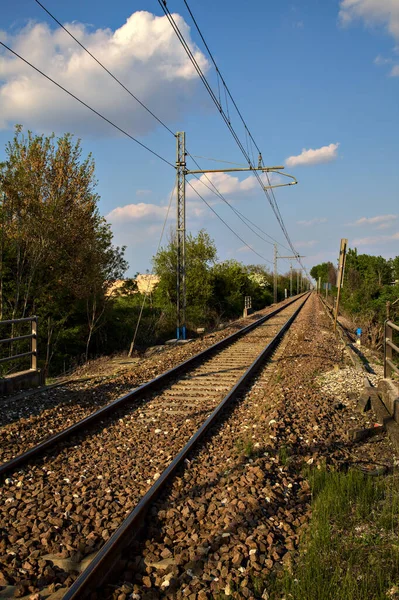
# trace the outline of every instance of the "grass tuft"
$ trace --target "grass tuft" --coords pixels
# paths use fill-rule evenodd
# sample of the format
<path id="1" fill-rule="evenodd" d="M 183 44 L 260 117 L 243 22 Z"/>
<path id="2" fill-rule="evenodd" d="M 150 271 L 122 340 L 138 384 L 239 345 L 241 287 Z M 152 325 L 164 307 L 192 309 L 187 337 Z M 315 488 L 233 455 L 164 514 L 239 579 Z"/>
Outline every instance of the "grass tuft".
<path id="1" fill-rule="evenodd" d="M 236 451 L 238 456 L 243 456 L 247 458 L 250 458 L 256 455 L 256 449 L 255 451 L 253 440 L 249 439 L 238 438 L 235 443 Z"/>
<path id="2" fill-rule="evenodd" d="M 384 477 L 370 477 L 356 470 L 350 470 L 345 473 L 328 471 L 324 468 L 310 472 L 309 476 L 312 492 L 312 518 L 307 532 L 302 541 L 299 556 L 292 574 L 285 570 L 281 578 L 269 583 L 270 600 L 285 598 L 292 600 L 376 600 L 399 599 L 399 537 L 399 481 L 395 475 Z"/>

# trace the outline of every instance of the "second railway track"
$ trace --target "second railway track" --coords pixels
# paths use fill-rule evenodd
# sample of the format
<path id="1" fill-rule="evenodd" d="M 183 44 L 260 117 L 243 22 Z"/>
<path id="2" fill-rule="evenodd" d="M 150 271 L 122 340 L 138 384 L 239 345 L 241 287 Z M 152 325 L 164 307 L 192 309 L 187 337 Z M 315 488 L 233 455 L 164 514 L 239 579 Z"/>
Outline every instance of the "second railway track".
<path id="1" fill-rule="evenodd" d="M 42 456 L 27 464 L 25 459 L 4 479 L 0 493 L 0 527 L 3 533 L 0 550 L 0 572 L 9 586 L 19 586 L 18 592 L 20 596 L 59 584 L 70 586 L 78 573 L 86 566 L 86 557 L 95 553 L 104 545 L 171 462 L 212 412 L 237 384 L 290 317 L 300 309 L 306 298 L 299 298 L 243 335 L 225 345 L 221 352 L 207 352 L 182 369 L 170 374 L 162 388 L 159 381 L 138 394 L 137 402 L 114 408 L 115 412 L 101 413 L 95 422 L 72 432 L 73 436 L 53 441 Z"/>

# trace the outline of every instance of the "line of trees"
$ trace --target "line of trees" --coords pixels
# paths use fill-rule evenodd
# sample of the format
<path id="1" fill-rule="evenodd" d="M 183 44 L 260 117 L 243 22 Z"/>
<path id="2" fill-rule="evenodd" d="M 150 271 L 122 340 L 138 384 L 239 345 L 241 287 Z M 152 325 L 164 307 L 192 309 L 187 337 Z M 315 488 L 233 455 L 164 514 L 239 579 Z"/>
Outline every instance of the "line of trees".
<path id="1" fill-rule="evenodd" d="M 381 256 L 377 256 L 365 254 L 359 254 L 356 248 L 348 250 L 345 269 L 344 284 L 342 289 L 340 311 L 347 315 L 356 325 L 362 328 L 366 341 L 374 348 L 381 349 L 383 342 L 383 324 L 387 314 L 387 302 L 393 302 L 399 298 L 399 255 L 392 259 L 386 259 Z M 309 273 L 317 281 L 320 276 L 323 282 L 328 282 L 336 286 L 336 269 L 331 262 L 314 266 Z M 392 308 L 392 318 L 398 320 L 399 310 Z"/>
<path id="2" fill-rule="evenodd" d="M 93 161 L 91 154 L 83 160 L 80 141 L 67 134 L 60 138 L 33 135 L 30 131 L 25 135 L 21 126 L 17 126 L 13 140 L 6 145 L 6 160 L 0 164 L 0 320 L 20 318 L 33 314 L 40 316 L 39 341 L 42 355 L 45 347 L 44 367 L 46 374 L 56 349 L 63 345 L 67 349 L 72 338 L 79 338 L 79 350 L 88 356 L 90 349 L 90 343 L 106 307 L 108 285 L 123 275 L 127 267 L 124 257 L 124 249 L 113 246 L 111 228 L 99 214 Z"/>
<path id="3" fill-rule="evenodd" d="M 5 160 L 0 165 L 0 321 L 35 315 L 39 316 L 39 364 L 46 374 L 58 374 L 95 355 L 128 350 L 140 314 L 143 298 L 133 280 L 126 280 L 118 296 L 110 293 L 115 281 L 123 278 L 128 266 L 124 256 L 124 249 L 113 245 L 111 228 L 98 211 L 99 196 L 96 192 L 95 166 L 92 156 L 83 157 L 80 142 L 68 133 L 61 137 L 36 135 L 17 126 L 12 140 L 6 145 Z M 235 260 L 218 261 L 216 245 L 206 231 L 202 230 L 195 236 L 188 234 L 186 244 L 187 322 L 188 334 L 194 334 L 197 327 L 211 328 L 242 315 L 245 296 L 251 296 L 253 309 L 258 310 L 273 302 L 273 276 L 263 265 L 245 265 Z M 146 302 L 135 346 L 141 348 L 160 343 L 175 335 L 176 317 L 176 272 L 177 258 L 174 234 L 153 259 L 154 272 L 159 278 L 159 283 Z M 0 346 L 0 357 L 26 351 L 26 342 L 16 342 L 13 347 Z M 284 299 L 284 290 L 290 288 L 288 274 L 278 280 L 278 300 Z M 20 363 L 5 363 L 0 373 L 22 368 Z M 27 333 L 22 327 L 12 327 L 11 336 Z M 9 337 L 10 331 L 1 330 L 0 337 Z M 293 272 L 293 293 L 296 288 L 296 272 Z"/>
<path id="4" fill-rule="evenodd" d="M 198 327 L 209 329 L 216 328 L 221 324 L 240 317 L 243 312 L 245 296 L 251 296 L 253 309 L 258 310 L 273 303 L 273 274 L 262 265 L 247 265 L 235 260 L 218 261 L 217 250 L 214 242 L 205 230 L 201 230 L 196 236 L 188 234 L 186 240 L 186 286 L 187 308 L 186 313 L 188 336 L 194 336 Z M 162 343 L 169 338 L 174 338 L 176 333 L 176 284 L 177 252 L 174 234 L 153 259 L 154 272 L 159 278 L 159 283 L 150 295 L 143 311 L 142 320 L 136 340 L 136 348 Z M 121 289 L 121 295 L 114 299 L 111 318 L 100 333 L 105 338 L 108 351 L 129 347 L 132 333 L 137 323 L 137 317 L 144 297 L 135 290 L 132 281 L 127 281 Z M 278 278 L 278 300 L 282 300 L 289 289 L 289 273 Z M 296 293 L 296 272 L 293 272 L 294 284 L 293 293 Z M 130 287 L 132 293 L 126 293 Z"/>

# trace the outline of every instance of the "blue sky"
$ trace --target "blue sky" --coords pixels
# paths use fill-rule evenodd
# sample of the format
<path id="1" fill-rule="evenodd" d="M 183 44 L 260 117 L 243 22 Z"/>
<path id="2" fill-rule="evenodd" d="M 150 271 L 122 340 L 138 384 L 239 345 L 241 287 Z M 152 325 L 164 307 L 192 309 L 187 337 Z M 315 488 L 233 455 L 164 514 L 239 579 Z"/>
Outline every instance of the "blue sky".
<path id="1" fill-rule="evenodd" d="M 286 165 L 286 171 L 296 176 L 300 184 L 274 191 L 291 240 L 308 268 L 323 260 L 336 260 L 341 236 L 360 251 L 389 257 L 399 255 L 399 0 L 308 0 L 274 3 L 257 0 L 244 4 L 235 0 L 191 0 L 190 5 L 221 71 L 268 165 Z M 156 251 L 174 179 L 174 170 L 129 140 L 2 50 L 0 54 L 0 161 L 15 122 L 36 132 L 71 132 L 82 139 L 84 152 L 92 152 L 95 160 L 101 211 L 111 221 L 116 243 L 126 245 L 131 274 L 151 267 L 151 257 Z M 156 0 L 112 3 L 45 0 L 44 4 L 174 131 L 186 131 L 187 146 L 191 154 L 244 164 L 243 157 L 186 58 Z M 175 162 L 175 139 L 155 122 L 58 27 L 33 0 L 22 0 L 2 7 L 0 39 L 170 162 Z M 236 208 L 282 244 L 287 244 L 265 196 L 252 175 L 218 175 L 213 181 Z M 191 191 L 187 190 L 188 229 L 194 233 L 204 226 L 217 243 L 219 259 L 236 258 L 246 263 L 262 263 L 262 259 L 235 237 Z M 268 261 L 272 261 L 273 249 L 239 221 L 232 211 L 200 184 L 198 189 L 239 236 Z M 169 10 L 180 16 L 179 21 L 212 85 L 216 86 L 215 71 L 181 0 L 168 0 Z M 224 164 L 197 159 L 203 168 L 222 168 Z M 175 209 L 173 204 L 163 242 L 174 225 Z M 229 104 L 232 121 L 245 141 L 240 123 Z M 279 271 L 287 271 L 288 263 L 280 260 Z M 280 255 L 287 255 L 285 247 L 278 247 Z"/>

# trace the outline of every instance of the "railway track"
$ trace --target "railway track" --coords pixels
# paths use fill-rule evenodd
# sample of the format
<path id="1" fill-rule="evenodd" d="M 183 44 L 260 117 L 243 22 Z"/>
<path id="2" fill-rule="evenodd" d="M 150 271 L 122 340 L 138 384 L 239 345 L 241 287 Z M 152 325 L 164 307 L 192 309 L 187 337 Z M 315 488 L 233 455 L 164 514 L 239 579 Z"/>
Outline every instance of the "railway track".
<path id="1" fill-rule="evenodd" d="M 306 295 L 282 307 L 253 324 L 148 383 L 22 455 L 1 466 L 0 471 L 5 479 L 1 490 L 0 527 L 6 532 L 0 558 L 2 575 L 10 586 L 20 586 L 19 595 L 52 586 L 70 586 L 77 574 L 95 554 L 81 579 L 74 583 L 64 598 L 85 598 L 99 582 L 100 577 L 114 565 L 121 550 L 130 540 L 137 524 L 137 517 L 159 492 L 194 446 L 202 437 L 229 401 L 245 386 L 248 379 L 272 351 L 307 299 Z"/>
<path id="2" fill-rule="evenodd" d="M 127 394 L 144 383 L 153 379 L 164 372 L 176 366 L 210 346 L 237 332 L 248 324 L 257 320 L 273 311 L 273 307 L 269 307 L 252 315 L 247 319 L 234 322 L 221 331 L 214 332 L 187 345 L 168 349 L 142 361 L 134 366 L 117 366 L 118 372 L 102 375 L 101 372 L 87 380 L 71 380 L 58 385 L 19 394 L 15 397 L 9 397 L 0 401 L 0 464 L 5 462 L 39 444 L 48 437 L 85 418 L 102 407 Z M 288 301 L 282 301 L 278 307 L 286 305 Z"/>

